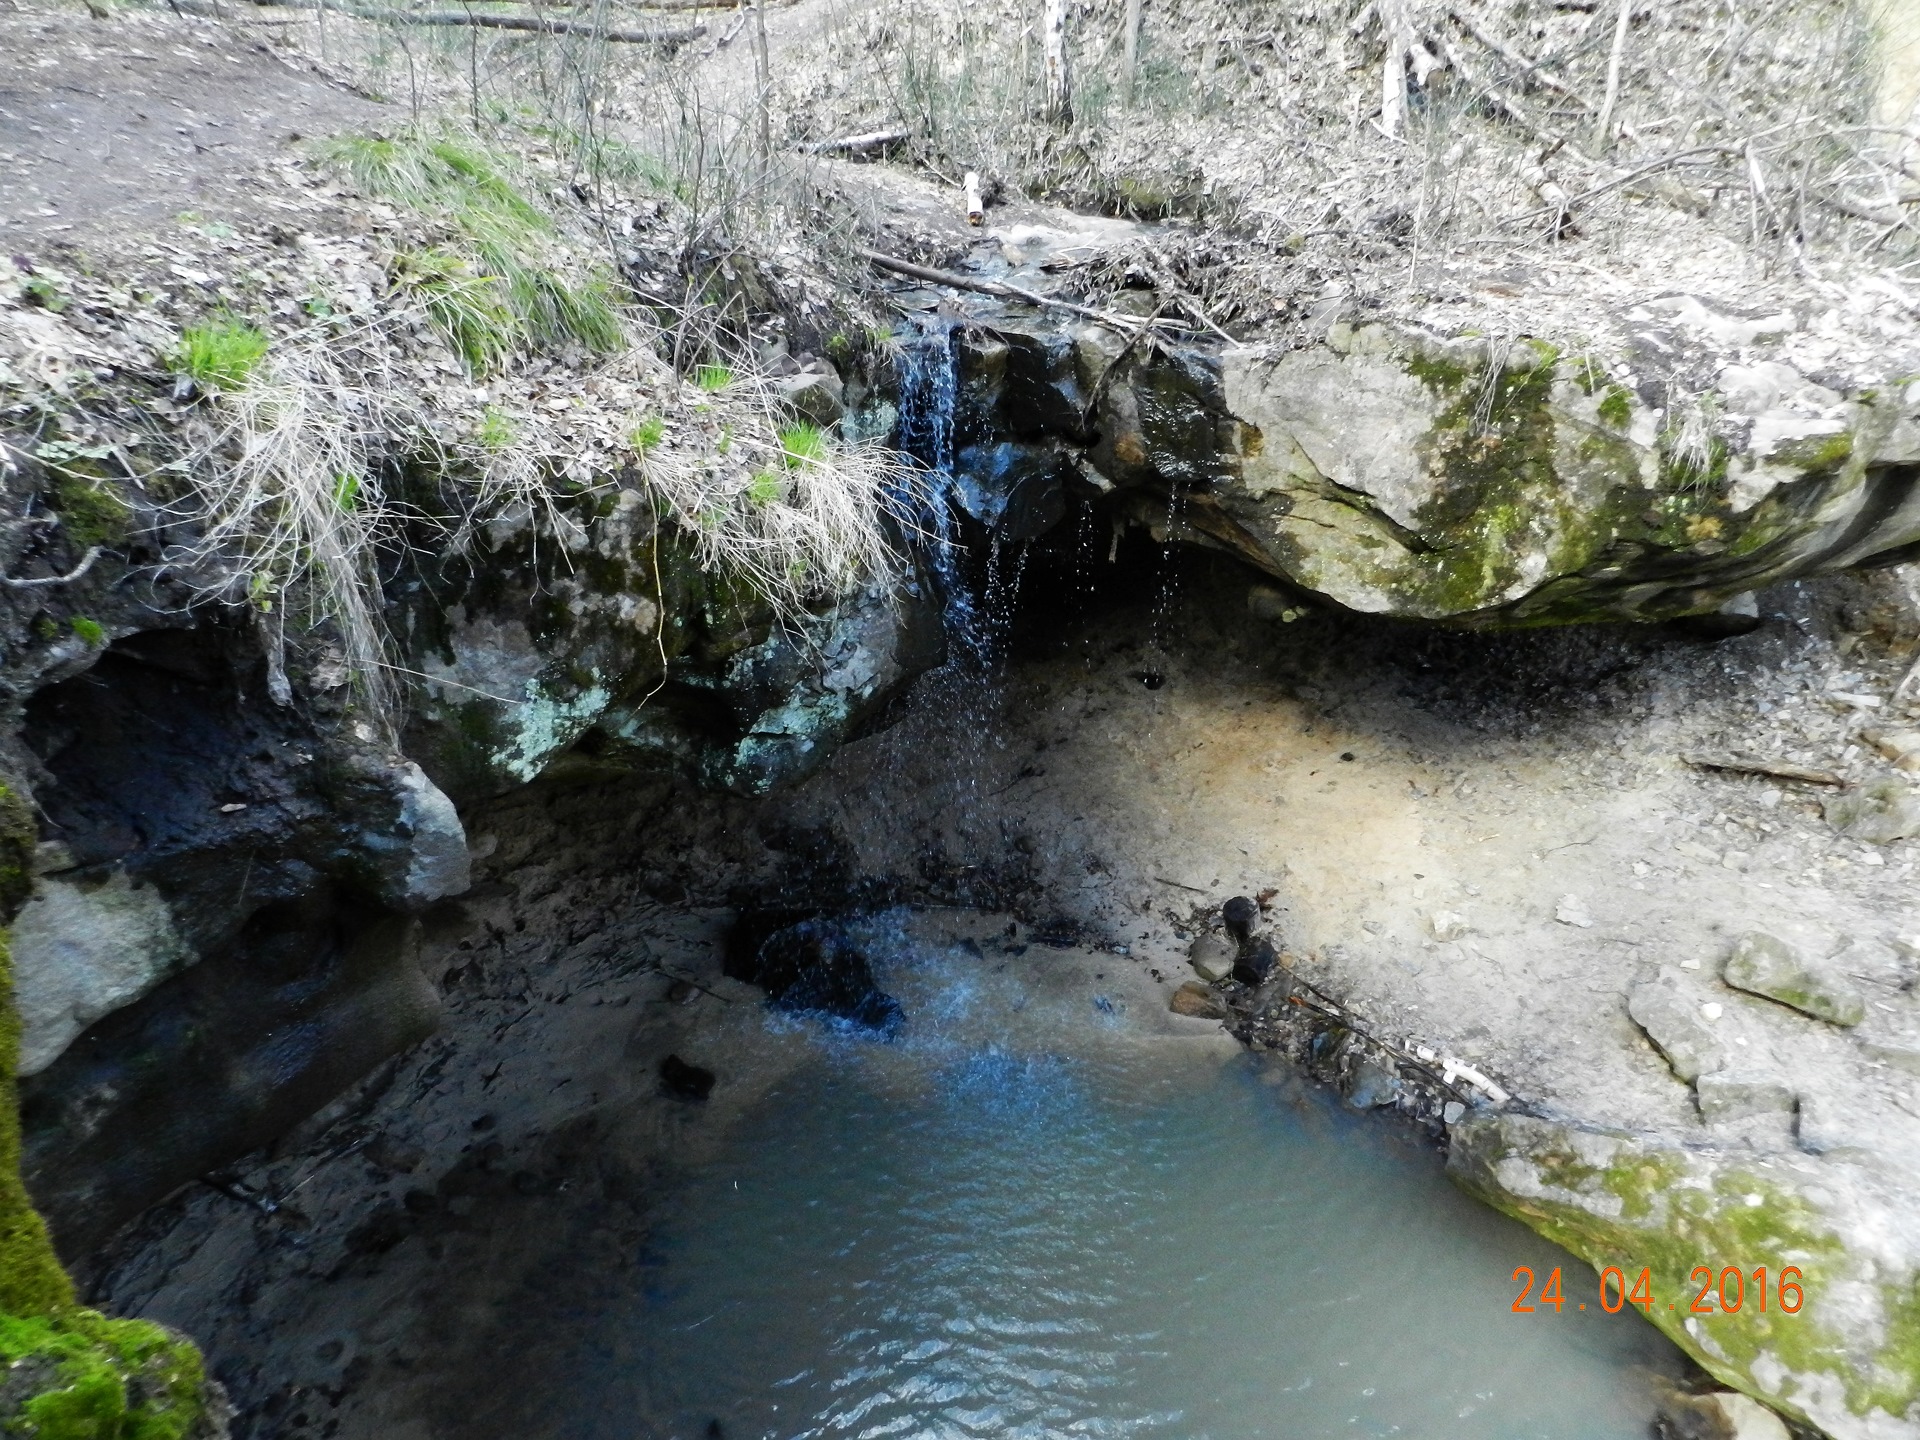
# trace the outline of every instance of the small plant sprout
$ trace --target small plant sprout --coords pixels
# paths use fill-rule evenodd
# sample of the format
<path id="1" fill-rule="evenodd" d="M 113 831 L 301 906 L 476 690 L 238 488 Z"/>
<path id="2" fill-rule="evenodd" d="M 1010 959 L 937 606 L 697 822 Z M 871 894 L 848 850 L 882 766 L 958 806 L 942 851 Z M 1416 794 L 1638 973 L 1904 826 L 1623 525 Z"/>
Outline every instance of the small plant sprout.
<path id="1" fill-rule="evenodd" d="M 666 433 L 666 423 L 663 417 L 656 415 L 647 417 L 634 426 L 629 435 L 629 441 L 635 451 L 643 455 L 659 446 Z"/>
<path id="2" fill-rule="evenodd" d="M 209 321 L 185 328 L 175 359 L 177 367 L 203 389 L 219 391 L 236 391 L 244 387 L 255 368 L 268 352 L 269 338 L 262 330 L 231 317 L 217 317 Z"/>
<path id="3" fill-rule="evenodd" d="M 756 506 L 769 506 L 784 499 L 785 486 L 780 476 L 770 471 L 758 471 L 751 476 L 747 489 L 747 499 Z"/>
<path id="4" fill-rule="evenodd" d="M 517 439 L 517 430 L 510 416 L 496 406 L 488 405 L 484 410 L 478 429 L 478 438 L 483 448 L 490 452 L 498 454 L 510 449 Z"/>
<path id="5" fill-rule="evenodd" d="M 95 649 L 104 648 L 106 641 L 105 631 L 99 622 L 85 616 L 76 616 L 71 619 L 70 624 L 73 632 L 83 643 Z"/>
<path id="6" fill-rule="evenodd" d="M 343 512 L 352 512 L 357 506 L 361 482 L 359 475 L 351 473 L 342 473 L 335 476 L 333 488 L 333 500 L 336 507 Z"/>
<path id="7" fill-rule="evenodd" d="M 725 390 L 734 380 L 733 372 L 728 366 L 713 364 L 703 364 L 695 369 L 693 377 L 696 385 L 700 390 L 710 393 L 715 393 Z"/>
<path id="8" fill-rule="evenodd" d="M 35 274 L 28 277 L 22 284 L 21 295 L 28 303 L 55 313 L 63 312 L 67 302 L 57 286 L 45 276 Z"/>
<path id="9" fill-rule="evenodd" d="M 716 453 L 722 456 L 729 454 L 732 448 L 734 436 L 733 427 L 729 425 L 723 425 L 715 445 Z"/>
<path id="10" fill-rule="evenodd" d="M 828 458 L 828 446 L 825 434 L 818 426 L 803 422 L 784 427 L 779 432 L 782 464 L 790 471 L 811 464 L 824 464 Z"/>

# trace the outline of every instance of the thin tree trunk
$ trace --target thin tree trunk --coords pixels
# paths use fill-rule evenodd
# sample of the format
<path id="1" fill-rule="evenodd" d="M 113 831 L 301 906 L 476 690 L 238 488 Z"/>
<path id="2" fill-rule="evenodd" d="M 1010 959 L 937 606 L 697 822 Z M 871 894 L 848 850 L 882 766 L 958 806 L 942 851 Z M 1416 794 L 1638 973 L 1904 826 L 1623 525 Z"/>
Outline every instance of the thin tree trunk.
<path id="1" fill-rule="evenodd" d="M 770 62 L 764 18 L 766 0 L 756 0 L 752 8 L 752 42 L 756 81 L 757 126 L 756 131 L 759 164 L 764 175 L 771 163 L 770 103 Z"/>
<path id="2" fill-rule="evenodd" d="M 1126 0 L 1123 54 L 1122 92 L 1124 102 L 1131 107 L 1134 99 L 1138 58 L 1138 50 L 1142 17 L 1142 0 Z"/>
<path id="3" fill-rule="evenodd" d="M 1072 84 L 1066 34 L 1067 0 L 1045 0 L 1042 29 L 1046 112 L 1049 120 L 1060 125 L 1070 123 L 1072 116 Z"/>
<path id="4" fill-rule="evenodd" d="M 1412 42 L 1411 28 L 1405 13 L 1405 0 L 1378 0 L 1378 12 L 1386 44 L 1386 54 L 1383 68 L 1381 102 L 1381 127 L 1389 136 L 1399 137 L 1403 131 L 1407 107 L 1406 58 Z"/>
<path id="5" fill-rule="evenodd" d="M 1609 59 L 1604 95 L 1596 127 L 1596 143 L 1600 153 L 1605 154 L 1612 146 L 1612 118 L 1618 95 L 1623 56 L 1634 0 L 1619 0 L 1619 6 Z"/>

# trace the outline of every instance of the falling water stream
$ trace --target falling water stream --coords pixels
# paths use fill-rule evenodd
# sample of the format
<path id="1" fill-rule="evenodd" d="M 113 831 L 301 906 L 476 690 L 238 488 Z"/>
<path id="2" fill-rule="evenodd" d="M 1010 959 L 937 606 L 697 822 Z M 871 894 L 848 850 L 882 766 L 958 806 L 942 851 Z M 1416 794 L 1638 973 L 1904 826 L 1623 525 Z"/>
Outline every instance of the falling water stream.
<path id="1" fill-rule="evenodd" d="M 1156 992 L 1115 1001 L 1098 959 L 934 939 L 901 917 L 881 918 L 865 937 L 885 988 L 905 1004 L 906 1026 L 886 1040 L 815 1020 L 770 1016 L 765 1023 L 805 1057 L 731 1123 L 718 1157 L 686 1179 L 667 1208 L 641 1284 L 582 1331 L 593 1338 L 574 1363 L 564 1435 L 582 1440 L 850 1437 L 1177 1437 L 1186 1440 L 1404 1435 L 1431 1440 L 1622 1440 L 1645 1435 L 1658 1379 L 1677 1371 L 1677 1354 L 1637 1317 L 1598 1308 L 1514 1314 L 1514 1267 L 1566 1268 L 1573 1294 L 1586 1274 L 1543 1240 L 1455 1192 L 1425 1143 L 1348 1111 L 1279 1062 L 1248 1055 L 1219 1033 L 1169 1020 Z M 905 346 L 899 441 L 932 476 L 919 524 L 947 623 L 948 665 L 921 683 L 959 732 L 983 732 L 1001 612 L 1011 608 L 1020 560 L 996 554 L 977 592 L 956 517 L 956 373 L 952 332 L 935 324 Z"/>

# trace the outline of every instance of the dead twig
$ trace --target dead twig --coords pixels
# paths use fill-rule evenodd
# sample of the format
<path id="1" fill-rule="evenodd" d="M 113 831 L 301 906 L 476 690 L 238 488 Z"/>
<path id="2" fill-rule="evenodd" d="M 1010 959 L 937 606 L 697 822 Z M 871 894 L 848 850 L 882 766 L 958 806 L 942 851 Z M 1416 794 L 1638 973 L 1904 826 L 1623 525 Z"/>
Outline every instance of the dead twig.
<path id="1" fill-rule="evenodd" d="M 1685 762 L 1695 768 L 1772 777 L 1806 783 L 1845 788 L 1848 782 L 1838 774 L 1788 762 L 1730 756 L 1691 754 L 1681 756 Z"/>
<path id="2" fill-rule="evenodd" d="M 102 548 L 98 545 L 89 548 L 75 568 L 65 574 L 24 579 L 0 576 L 0 582 L 9 588 L 22 589 L 68 584 L 77 581 L 87 573 L 102 553 Z"/>
<path id="3" fill-rule="evenodd" d="M 1530 76 L 1544 86 L 1565 96 L 1588 111 L 1595 108 L 1590 100 L 1570 85 L 1491 34 L 1481 29 L 1467 14 L 1457 8 L 1448 10 L 1448 15 L 1471 36 L 1517 69 Z"/>
<path id="4" fill-rule="evenodd" d="M 1182 329 L 1193 328 L 1164 320 L 1143 322 L 1136 318 L 1099 310 L 1013 285 L 924 266 L 866 247 L 856 247 L 856 253 L 877 267 L 921 281 L 975 292 L 1043 307 L 1057 308 L 1089 318 L 1123 333 L 1134 333 L 1140 329 L 1161 326 Z"/>

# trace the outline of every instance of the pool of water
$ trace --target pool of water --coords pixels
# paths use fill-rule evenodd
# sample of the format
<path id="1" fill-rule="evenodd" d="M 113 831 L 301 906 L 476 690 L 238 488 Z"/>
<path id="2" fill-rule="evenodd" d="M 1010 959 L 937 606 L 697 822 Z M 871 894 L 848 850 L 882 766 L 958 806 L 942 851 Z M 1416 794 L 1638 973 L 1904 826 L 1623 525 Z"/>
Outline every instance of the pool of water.
<path id="1" fill-rule="evenodd" d="M 964 949 L 897 943 L 884 981 L 907 1005 L 908 1025 L 891 1043 L 773 1018 L 810 1036 L 808 1057 L 737 1121 L 717 1159 L 686 1179 L 662 1221 L 644 1284 L 598 1323 L 578 1358 L 564 1434 L 583 1437 L 1154 1437 L 1206 1440 L 1347 1435 L 1592 1440 L 1645 1436 L 1657 1377 L 1679 1372 L 1678 1355 L 1638 1317 L 1605 1314 L 1590 1302 L 1591 1273 L 1533 1235 L 1453 1191 L 1428 1147 L 1307 1087 L 1287 1068 L 1198 1035 L 1148 1033 L 1088 974 L 1036 994 L 1032 957 L 1011 964 Z M 1566 1266 L 1566 1292 L 1590 1308 L 1513 1314 L 1513 1269 Z"/>

